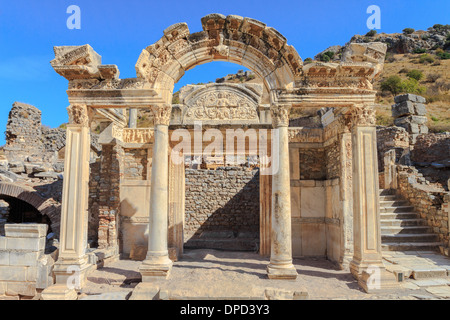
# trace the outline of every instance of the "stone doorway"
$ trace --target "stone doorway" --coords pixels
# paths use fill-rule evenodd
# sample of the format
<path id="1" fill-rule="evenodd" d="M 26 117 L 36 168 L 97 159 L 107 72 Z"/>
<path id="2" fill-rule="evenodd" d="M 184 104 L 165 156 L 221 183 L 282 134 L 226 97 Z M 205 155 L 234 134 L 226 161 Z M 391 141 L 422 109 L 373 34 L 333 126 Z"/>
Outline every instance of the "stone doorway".
<path id="1" fill-rule="evenodd" d="M 185 173 L 186 177 L 184 243 L 184 249 L 212 249 L 234 251 L 259 251 L 259 231 L 260 199 L 259 167 L 231 166 L 223 166 L 214 170 L 202 169 L 186 169 Z"/>

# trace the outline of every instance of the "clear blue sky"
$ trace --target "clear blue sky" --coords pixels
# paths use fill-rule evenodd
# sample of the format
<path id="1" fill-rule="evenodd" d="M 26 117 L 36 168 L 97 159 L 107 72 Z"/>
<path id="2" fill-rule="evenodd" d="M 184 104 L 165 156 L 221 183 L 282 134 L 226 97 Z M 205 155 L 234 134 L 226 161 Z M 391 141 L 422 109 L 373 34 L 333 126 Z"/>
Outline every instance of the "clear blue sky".
<path id="1" fill-rule="evenodd" d="M 93 1 L 81 0 L 17 0 L 0 2 L 0 106 L 0 146 L 5 143 L 4 134 L 9 110 L 14 101 L 29 103 L 42 110 L 44 124 L 54 128 L 67 121 L 66 108 L 68 104 L 66 93 L 67 81 L 55 73 L 48 62 L 54 58 L 53 46 L 90 44 L 103 58 L 102 63 L 118 65 L 122 78 L 135 77 L 135 64 L 142 49 L 158 40 L 166 27 L 178 22 L 186 22 L 191 32 L 202 31 L 200 18 L 210 13 L 234 14 L 259 20 L 281 32 L 296 49 L 303 59 L 314 55 L 332 45 L 343 45 L 355 34 L 364 34 L 368 32 L 366 22 L 369 16 L 366 12 L 368 5 L 378 5 L 381 9 L 381 32 L 399 32 L 407 27 L 424 30 L 437 23 L 450 24 L 450 0 L 411 0 L 407 1 L 365 0 L 339 1 L 334 0 L 296 1 L 235 0 L 221 1 L 189 1 L 97 0 Z M 200 66 L 186 73 L 177 85 L 176 90 L 184 84 L 213 81 L 218 77 L 244 69 L 237 65 L 216 62 Z M 65 26 L 69 16 L 66 12 L 68 5 L 78 5 L 81 10 L 81 30 L 70 30 Z"/>

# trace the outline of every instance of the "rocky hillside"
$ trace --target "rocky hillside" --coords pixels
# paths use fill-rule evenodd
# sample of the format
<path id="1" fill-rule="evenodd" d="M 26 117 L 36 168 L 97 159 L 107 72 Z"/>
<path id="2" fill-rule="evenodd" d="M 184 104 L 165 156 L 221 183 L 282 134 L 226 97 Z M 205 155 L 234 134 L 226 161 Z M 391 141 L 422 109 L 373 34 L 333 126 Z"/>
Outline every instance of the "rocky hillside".
<path id="1" fill-rule="evenodd" d="M 377 34 L 374 30 L 369 32 L 365 35 L 355 35 L 349 42 L 363 43 L 368 42 L 382 42 L 387 44 L 388 48 L 383 74 L 374 82 L 374 87 L 378 92 L 377 101 L 379 105 L 377 111 L 378 125 L 391 125 L 393 121 L 391 114 L 391 106 L 394 102 L 394 96 L 403 93 L 410 93 L 419 94 L 427 99 L 427 106 L 428 126 L 432 132 L 450 131 L 450 25 L 443 25 L 437 24 L 425 31 L 407 28 L 401 33 L 388 34 L 384 33 Z M 339 60 L 345 46 L 335 45 L 316 55 L 313 59 L 325 62 Z M 306 58 L 305 63 L 312 62 L 312 58 Z"/>

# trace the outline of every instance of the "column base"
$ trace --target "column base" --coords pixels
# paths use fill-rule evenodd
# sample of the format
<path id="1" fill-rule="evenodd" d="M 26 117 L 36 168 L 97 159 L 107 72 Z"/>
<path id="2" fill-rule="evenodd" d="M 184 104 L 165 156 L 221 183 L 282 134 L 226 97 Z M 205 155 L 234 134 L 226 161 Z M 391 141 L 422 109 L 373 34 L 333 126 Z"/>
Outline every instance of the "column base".
<path id="1" fill-rule="evenodd" d="M 298 274 L 295 268 L 292 264 L 290 265 L 284 266 L 282 267 L 269 264 L 267 267 L 267 274 L 269 279 L 291 280 L 295 280 L 297 278 Z"/>
<path id="2" fill-rule="evenodd" d="M 77 300 L 78 298 L 77 292 L 73 289 L 69 289 L 66 285 L 61 284 L 58 284 L 51 286 L 42 291 L 41 296 L 41 300 Z"/>
<path id="3" fill-rule="evenodd" d="M 147 258 L 143 262 L 139 268 L 139 272 L 141 273 L 142 277 L 142 282 L 150 282 L 154 280 L 163 279 L 167 279 L 170 275 L 173 263 L 169 258 L 168 255 L 161 255 L 163 256 L 158 255 L 154 256 L 150 254 L 147 254 Z"/>
<path id="4" fill-rule="evenodd" d="M 387 271 L 384 265 L 379 263 L 375 264 L 364 265 L 360 263 L 358 264 L 352 261 L 350 268 L 352 274 L 358 281 L 359 286 L 367 293 L 372 293 L 376 292 L 393 290 L 398 288 L 398 283 L 397 279 L 393 273 Z"/>
<path id="5" fill-rule="evenodd" d="M 55 264 L 53 272 L 55 276 L 56 284 L 65 286 L 67 288 L 72 288 L 76 290 L 80 290 L 84 286 L 86 281 L 87 275 L 92 270 L 94 266 L 87 263 L 87 255 L 81 259 L 76 260 L 60 258 Z"/>

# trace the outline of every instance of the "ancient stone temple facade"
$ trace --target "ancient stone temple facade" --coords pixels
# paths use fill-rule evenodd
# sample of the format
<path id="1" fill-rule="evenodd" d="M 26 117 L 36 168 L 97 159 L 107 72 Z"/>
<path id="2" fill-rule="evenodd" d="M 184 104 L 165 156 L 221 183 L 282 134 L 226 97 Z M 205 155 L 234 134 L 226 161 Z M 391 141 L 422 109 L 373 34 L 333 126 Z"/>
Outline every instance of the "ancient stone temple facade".
<path id="1" fill-rule="evenodd" d="M 268 258 L 267 275 L 270 279 L 296 279 L 297 272 L 292 263 L 293 256 L 325 256 L 343 266 L 348 266 L 363 288 L 370 292 L 372 271 L 376 268 L 379 282 L 377 289 L 390 287 L 393 280 L 382 264 L 376 135 L 374 109 L 375 93 L 371 81 L 382 72 L 386 49 L 383 43 L 349 44 L 339 63 L 312 63 L 304 65 L 297 52 L 278 31 L 257 20 L 231 15 L 212 14 L 202 18 L 203 31 L 191 33 L 184 22 L 167 27 L 161 39 L 143 50 L 136 64 L 136 78 L 120 79 L 117 65 L 101 65 L 101 58 L 89 45 L 55 47 L 55 58 L 51 63 L 56 72 L 68 80 L 69 118 L 67 133 L 59 258 L 55 265 L 56 284 L 42 293 L 45 299 L 74 297 L 74 290 L 67 288 L 66 283 L 73 267 L 77 267 L 82 286 L 89 269 L 86 247 L 88 227 L 89 198 L 93 178 L 89 170 L 90 125 L 94 119 L 101 124 L 100 142 L 103 152 L 100 173 L 102 185 L 98 203 L 99 217 L 98 246 L 110 249 L 113 255 L 143 260 L 140 269 L 143 282 L 170 277 L 173 260 L 182 259 L 185 225 L 186 161 L 205 154 L 213 140 L 222 144 L 211 153 L 231 162 L 244 158 L 244 163 L 255 163 L 259 171 L 259 253 Z M 231 85 L 223 84 L 185 87 L 180 93 L 180 104 L 172 105 L 173 88 L 186 71 L 210 61 L 228 61 L 248 67 L 261 79 L 270 99 L 270 105 L 261 104 L 262 85 Z M 331 110 L 321 125 L 313 127 L 290 127 L 290 113 L 301 108 Z M 123 110 L 140 108 L 152 110 L 154 126 L 147 128 L 134 128 Z M 239 150 L 239 139 L 234 135 L 227 144 L 228 130 L 244 133 L 244 147 Z M 255 143 L 245 143 L 245 139 L 251 140 L 250 133 L 256 138 Z"/>

